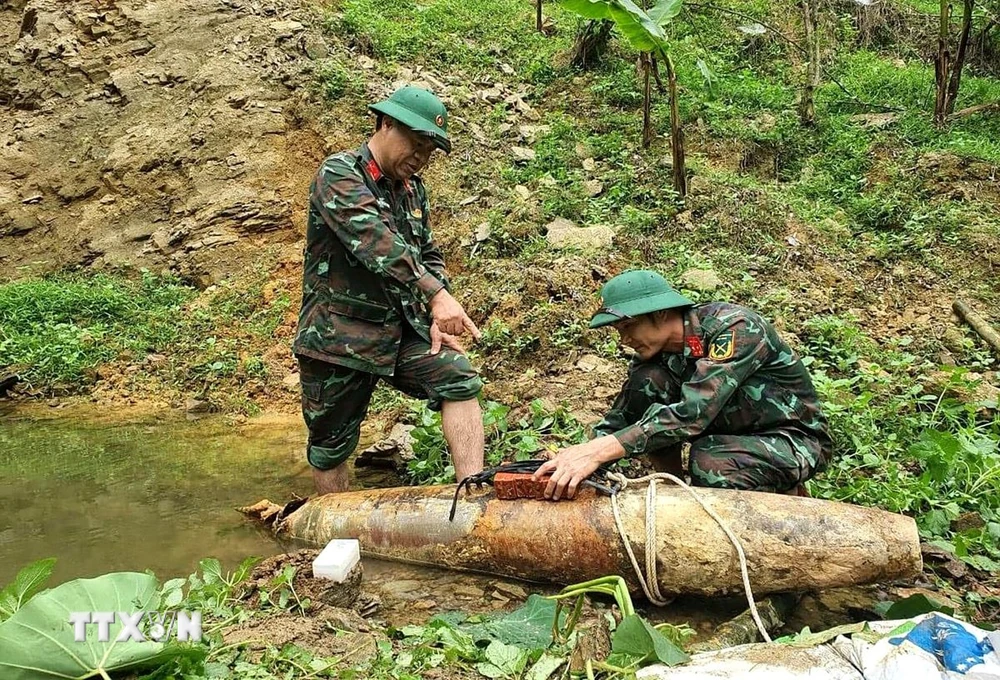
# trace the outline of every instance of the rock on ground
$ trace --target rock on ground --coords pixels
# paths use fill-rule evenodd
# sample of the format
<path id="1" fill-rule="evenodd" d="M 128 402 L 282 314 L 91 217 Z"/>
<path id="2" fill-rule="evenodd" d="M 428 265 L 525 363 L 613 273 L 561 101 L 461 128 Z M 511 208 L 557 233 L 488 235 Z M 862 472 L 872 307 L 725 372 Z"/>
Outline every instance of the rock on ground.
<path id="1" fill-rule="evenodd" d="M 558 218 L 546 225 L 547 239 L 552 246 L 558 249 L 571 247 L 585 249 L 610 248 L 613 242 L 614 230 L 605 226 L 581 227 L 570 221 L 563 218 Z"/>
<path id="2" fill-rule="evenodd" d="M 723 281 L 719 277 L 716 272 L 710 269 L 690 269 L 682 274 L 679 282 L 683 287 L 700 292 L 713 292 L 723 285 Z"/>

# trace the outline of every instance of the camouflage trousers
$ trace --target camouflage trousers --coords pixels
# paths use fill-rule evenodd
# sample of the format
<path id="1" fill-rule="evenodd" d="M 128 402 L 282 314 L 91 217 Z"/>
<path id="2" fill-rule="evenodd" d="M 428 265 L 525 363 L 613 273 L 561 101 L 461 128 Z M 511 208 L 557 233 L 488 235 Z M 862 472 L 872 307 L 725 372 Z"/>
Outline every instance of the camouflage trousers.
<path id="1" fill-rule="evenodd" d="M 709 431 L 689 441 L 690 445 L 688 470 L 693 484 L 700 486 L 774 492 L 790 491 L 826 467 L 821 442 L 811 435 L 790 427 L 750 433 L 729 433 Z M 668 394 L 671 404 L 680 398 L 680 386 L 673 384 L 666 370 L 650 364 L 644 364 L 628 376 L 624 414 L 628 423 L 638 422 L 653 403 L 662 403 L 650 394 Z M 679 460 L 683 443 L 649 452 L 657 469 L 669 469 L 671 460 Z"/>
<path id="2" fill-rule="evenodd" d="M 430 355 L 430 344 L 408 327 L 404 332 L 393 376 L 381 376 L 298 355 L 302 393 L 302 411 L 309 433 L 307 455 L 310 465 L 321 470 L 331 469 L 341 464 L 353 453 L 359 442 L 361 428 L 378 380 L 385 380 L 399 390 L 413 397 L 427 399 L 429 408 L 439 411 L 444 401 L 464 401 L 475 398 L 483 388 L 481 380 L 465 354 L 443 347 L 437 355 Z"/>

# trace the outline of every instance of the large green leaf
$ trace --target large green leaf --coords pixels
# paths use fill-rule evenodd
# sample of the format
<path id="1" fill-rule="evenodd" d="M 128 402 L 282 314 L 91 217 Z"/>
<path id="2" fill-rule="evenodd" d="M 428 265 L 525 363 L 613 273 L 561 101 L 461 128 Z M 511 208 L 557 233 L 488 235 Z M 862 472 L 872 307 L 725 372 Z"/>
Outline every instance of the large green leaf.
<path id="1" fill-rule="evenodd" d="M 114 573 L 91 579 L 78 579 L 39 594 L 25 604 L 9 619 L 0 625 L 0 677 L 4 680 L 49 680 L 56 678 L 75 680 L 102 677 L 111 672 L 156 666 L 180 655 L 197 655 L 203 652 L 190 646 L 168 645 L 157 642 L 115 641 L 123 625 L 118 621 L 110 625 L 109 642 L 98 642 L 96 626 L 89 626 L 87 641 L 81 642 L 74 641 L 74 629 L 69 619 L 70 612 L 93 612 L 97 611 L 132 612 L 154 609 L 157 597 L 157 581 L 153 575 L 136 573 Z"/>
<path id="2" fill-rule="evenodd" d="M 646 52 L 656 52 L 666 55 L 668 46 L 667 39 L 660 25 L 631 0 L 561 0 L 562 4 L 568 9 L 585 18 L 592 19 L 608 19 L 614 21 L 618 29 L 635 49 Z M 672 10 L 673 2 L 663 2 L 664 6 L 660 11 L 665 18 Z M 664 23 L 669 19 L 663 18 Z"/>
<path id="3" fill-rule="evenodd" d="M 505 644 L 497 639 L 490 643 L 485 652 L 486 661 L 477 664 L 477 669 L 481 675 L 493 679 L 517 676 L 521 674 L 525 667 L 529 657 L 529 652 L 519 647 Z"/>
<path id="4" fill-rule="evenodd" d="M 532 650 L 547 648 L 552 640 L 552 628 L 557 602 L 532 593 L 522 607 L 508 614 L 488 619 L 476 624 L 462 624 L 461 629 L 477 640 L 498 640 L 506 644 Z"/>
<path id="5" fill-rule="evenodd" d="M 634 614 L 625 617 L 616 629 L 612 639 L 612 652 L 636 659 L 640 664 L 658 661 L 670 666 L 676 665 L 687 662 L 690 658 L 685 652 L 669 641 L 666 637 L 640 616 Z"/>
<path id="6" fill-rule="evenodd" d="M 647 12 L 648 16 L 660 27 L 664 26 L 679 14 L 682 8 L 683 0 L 658 0 Z"/>
<path id="7" fill-rule="evenodd" d="M 932 599 L 921 593 L 917 593 L 896 602 L 889 606 L 884 615 L 886 619 L 909 619 L 929 612 L 942 612 L 949 615 L 954 614 L 954 608 Z"/>
<path id="8" fill-rule="evenodd" d="M 19 571 L 12 583 L 0 591 L 0 621 L 8 618 L 22 606 L 41 589 L 45 582 L 51 575 L 55 562 L 55 558 L 47 558 L 35 562 L 25 567 Z"/>

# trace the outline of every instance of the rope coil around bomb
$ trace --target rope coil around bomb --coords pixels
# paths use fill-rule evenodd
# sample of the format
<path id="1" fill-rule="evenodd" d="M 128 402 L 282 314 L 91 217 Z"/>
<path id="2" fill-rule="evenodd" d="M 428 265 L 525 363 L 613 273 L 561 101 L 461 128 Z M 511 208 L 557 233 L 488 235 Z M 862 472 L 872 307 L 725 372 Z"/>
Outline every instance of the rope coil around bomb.
<path id="1" fill-rule="evenodd" d="M 668 605 L 670 601 L 663 597 L 660 591 L 656 569 L 656 531 L 655 504 L 657 496 L 656 487 L 657 481 L 662 479 L 675 483 L 691 495 L 702 508 L 721 528 L 736 550 L 744 588 L 752 618 L 764 640 L 769 643 L 772 641 L 758 613 L 749 578 L 748 567 L 744 550 L 739 539 L 722 519 L 705 501 L 696 491 L 679 478 L 669 473 L 656 473 L 637 478 L 628 478 L 619 473 L 610 473 L 607 477 L 611 483 L 617 483 L 617 488 L 611 499 L 615 523 L 643 592 L 650 601 L 660 606 Z M 618 492 L 633 484 L 639 484 L 644 482 L 648 483 L 645 501 L 646 507 L 645 523 L 646 537 L 645 556 L 646 570 L 644 574 L 635 556 L 624 528 L 619 509 Z"/>
<path id="2" fill-rule="evenodd" d="M 752 618 L 766 643 L 772 641 L 758 613 L 750 582 L 746 557 L 740 540 L 719 516 L 697 492 L 676 476 L 666 473 L 656 473 L 637 478 L 629 478 L 602 465 L 595 472 L 581 483 L 611 498 L 615 523 L 643 592 L 652 603 L 662 606 L 669 604 L 670 600 L 664 598 L 659 589 L 655 554 L 656 548 L 656 523 L 655 516 L 656 484 L 658 480 L 665 480 L 675 483 L 687 492 L 721 528 L 736 550 L 745 592 Z M 647 481 L 645 527 L 646 533 L 645 559 L 646 569 L 644 573 L 633 551 L 620 516 L 618 494 L 630 485 L 639 484 Z M 520 473 L 534 473 L 548 459 L 532 459 L 497 466 L 464 478 L 457 486 L 449 515 L 449 522 L 454 520 L 460 495 L 463 488 L 469 493 L 473 485 L 480 489 L 485 485 L 493 486 L 495 474 L 503 472 Z"/>

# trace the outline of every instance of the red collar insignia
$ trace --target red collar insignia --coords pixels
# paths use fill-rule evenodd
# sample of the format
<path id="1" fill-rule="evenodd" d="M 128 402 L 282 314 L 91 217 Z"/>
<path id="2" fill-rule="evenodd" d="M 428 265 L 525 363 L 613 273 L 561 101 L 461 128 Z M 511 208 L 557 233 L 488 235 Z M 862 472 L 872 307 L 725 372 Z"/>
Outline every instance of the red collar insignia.
<path id="1" fill-rule="evenodd" d="M 378 182 L 384 175 L 375 159 L 373 158 L 368 160 L 365 167 L 370 176 L 372 177 L 373 181 Z M 409 179 L 403 179 L 403 185 L 407 192 L 412 193 L 412 187 Z"/>
<path id="2" fill-rule="evenodd" d="M 701 358 L 705 356 L 703 344 L 700 337 L 696 336 L 685 336 L 685 342 L 690 350 L 693 357 L 697 358 Z"/>

